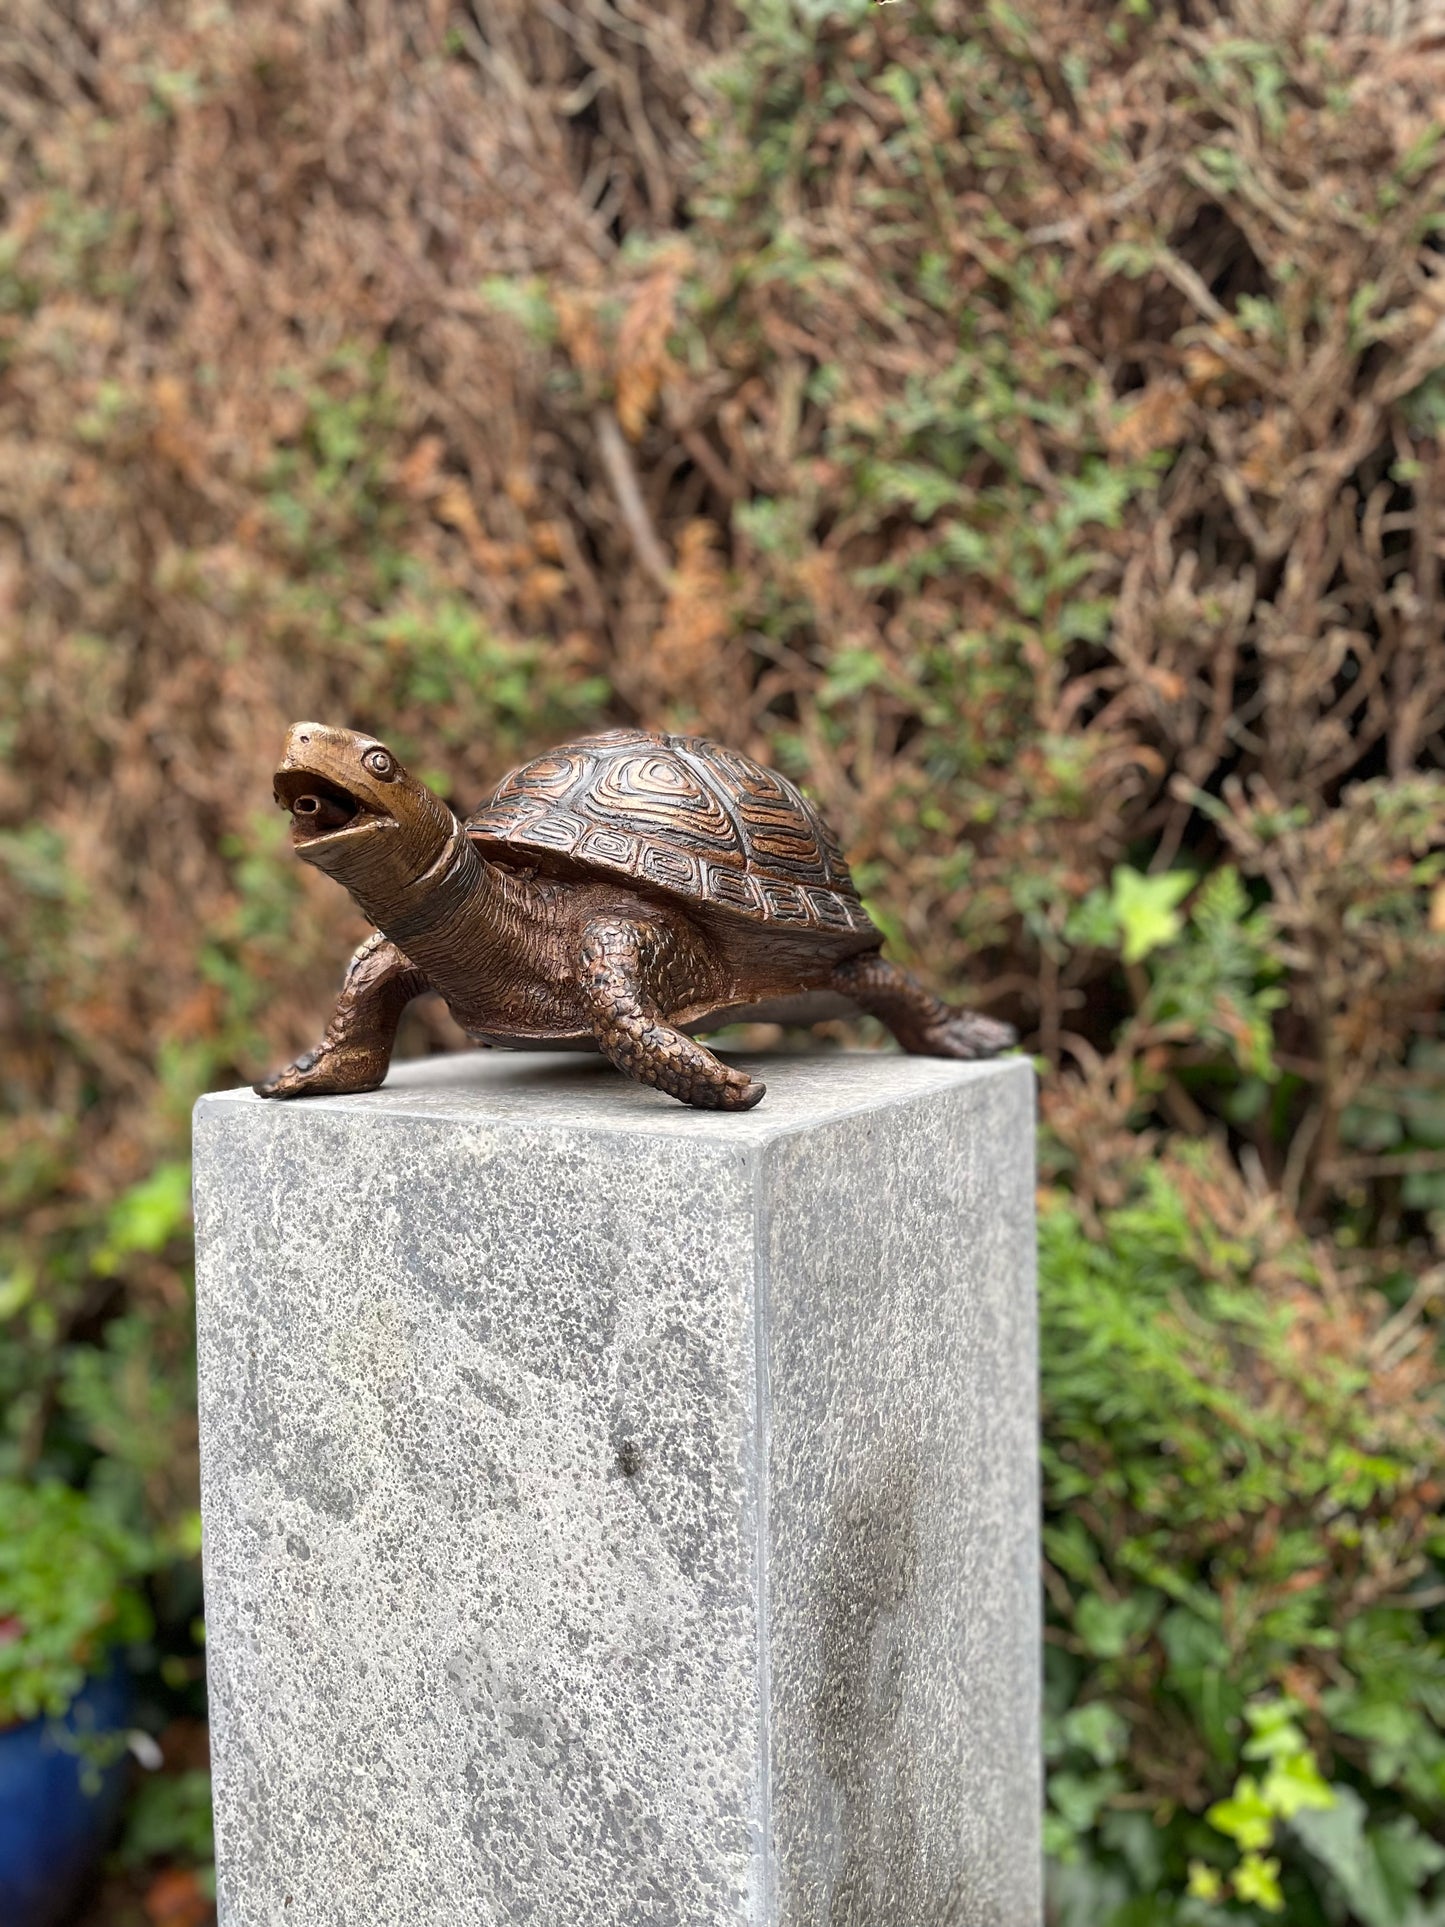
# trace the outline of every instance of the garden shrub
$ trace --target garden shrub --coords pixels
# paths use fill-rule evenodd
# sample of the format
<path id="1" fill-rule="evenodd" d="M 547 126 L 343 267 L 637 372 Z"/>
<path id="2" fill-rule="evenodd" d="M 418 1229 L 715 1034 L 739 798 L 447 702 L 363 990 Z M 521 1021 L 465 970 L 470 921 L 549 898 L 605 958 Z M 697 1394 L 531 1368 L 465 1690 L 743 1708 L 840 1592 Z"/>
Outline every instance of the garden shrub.
<path id="1" fill-rule="evenodd" d="M 1445 666 L 1437 620 L 1445 467 L 1445 61 L 1429 31 L 1372 41 L 1370 7 L 748 0 L 614 5 L 115 7 L 17 0 L 0 31 L 0 599 L 0 956 L 4 957 L 0 1472 L 87 1485 L 154 1542 L 160 1648 L 153 1716 L 199 1708 L 185 1131 L 195 1094 L 261 1071 L 313 1038 L 358 922 L 334 888 L 289 862 L 268 778 L 285 723 L 306 713 L 373 727 L 460 805 L 557 734 L 615 720 L 711 731 L 799 776 L 839 826 L 894 953 L 1019 1024 L 1042 1066 L 1051 1907 L 1069 1927 L 1266 1918 L 1413 1927 L 1440 1914 L 1445 1801 L 1439 1314 L 1445 1245 Z M 409 1018 L 409 1049 L 454 1037 L 442 1013 Z"/>
<path id="2" fill-rule="evenodd" d="M 135 1583 L 146 1564 L 146 1546 L 83 1495 L 55 1481 L 23 1486 L 0 1480 L 0 1729 L 39 1718 L 62 1719 L 88 1678 L 105 1670 L 119 1647 L 145 1639 L 151 1630 L 148 1612 Z"/>
<path id="3" fill-rule="evenodd" d="M 1268 1191 L 1250 1187 L 1215 1146 L 1175 1139 L 1152 1156 L 1136 1145 L 1113 1175 L 1120 1201 L 1086 1217 L 1063 1189 L 1046 1191 L 1040 1231 L 1045 1331 L 1045 1475 L 1048 1492 L 1050 1844 L 1060 1862 L 1060 1919 L 1080 1923 L 1112 1918 L 1132 1889 L 1216 1901 L 1232 1893 L 1302 1922 L 1335 1918 L 1348 1900 L 1366 1923 L 1411 1918 L 1410 1906 L 1362 1906 L 1350 1889 L 1349 1854 L 1430 1875 L 1445 1861 L 1414 1815 L 1437 1813 L 1445 1770 L 1445 1642 L 1422 1627 L 1413 1598 L 1440 1542 L 1434 1362 L 1422 1348 L 1400 1345 L 1400 1320 L 1378 1288 L 1338 1274 L 1329 1244 L 1307 1241 Z M 1193 1917 L 1166 1898 L 1127 1919 Z"/>

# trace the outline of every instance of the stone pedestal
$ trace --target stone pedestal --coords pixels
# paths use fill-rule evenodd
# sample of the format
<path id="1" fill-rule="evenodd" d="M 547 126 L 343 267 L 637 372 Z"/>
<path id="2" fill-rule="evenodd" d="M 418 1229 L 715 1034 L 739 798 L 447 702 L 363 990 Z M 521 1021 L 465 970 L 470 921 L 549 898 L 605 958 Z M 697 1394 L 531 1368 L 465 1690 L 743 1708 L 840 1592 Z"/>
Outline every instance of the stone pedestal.
<path id="1" fill-rule="evenodd" d="M 380 1093 L 272 1104 L 238 1092 L 201 1100 L 195 1134 L 206 1598 L 222 1927 L 1039 1927 L 1040 1810 L 1032 1072 L 1019 1060 L 978 1066 L 863 1054 L 764 1059 L 765 1103 L 740 1117 L 687 1111 L 578 1056 L 478 1054 L 400 1067 Z"/>

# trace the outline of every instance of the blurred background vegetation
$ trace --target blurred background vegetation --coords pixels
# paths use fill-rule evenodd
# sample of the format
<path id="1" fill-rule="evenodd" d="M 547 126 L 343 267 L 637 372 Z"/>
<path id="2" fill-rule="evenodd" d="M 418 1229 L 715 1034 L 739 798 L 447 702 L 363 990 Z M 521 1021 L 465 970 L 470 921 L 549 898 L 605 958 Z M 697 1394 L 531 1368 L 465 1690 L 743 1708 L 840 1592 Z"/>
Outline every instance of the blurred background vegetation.
<path id="1" fill-rule="evenodd" d="M 1445 1461 L 1437 1344 L 1445 1267 L 1445 658 L 1438 613 L 1445 521 L 1445 40 L 1403 6 L 963 0 L 368 0 L 11 0 L 0 23 L 0 1052 L 0 1478 L 83 1487 L 103 1528 L 145 1548 L 148 1638 L 132 1650 L 164 1761 L 135 1807 L 107 1921 L 204 1920 L 204 1743 L 186 1154 L 195 1095 L 251 1078 L 314 1039 L 359 924 L 336 888 L 290 861 L 268 778 L 285 724 L 312 715 L 374 729 L 463 809 L 514 761 L 568 731 L 628 721 L 715 734 L 803 780 L 840 830 L 895 955 L 1020 1026 L 1043 1065 L 1050 1907 L 1060 1927 L 1250 1920 L 1418 1927 L 1445 1920 Z M 409 1018 L 412 1051 L 452 1040 L 444 1012 Z"/>

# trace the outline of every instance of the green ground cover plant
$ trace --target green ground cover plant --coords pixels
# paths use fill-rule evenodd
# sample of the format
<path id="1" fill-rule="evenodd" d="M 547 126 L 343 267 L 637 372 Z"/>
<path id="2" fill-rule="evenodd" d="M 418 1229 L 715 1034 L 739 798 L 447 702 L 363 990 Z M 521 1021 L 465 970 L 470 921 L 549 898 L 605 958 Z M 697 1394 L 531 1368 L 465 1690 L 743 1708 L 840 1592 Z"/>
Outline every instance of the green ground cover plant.
<path id="1" fill-rule="evenodd" d="M 39 1718 L 61 1719 L 87 1680 L 113 1662 L 121 1648 L 145 1640 L 151 1629 L 149 1613 L 135 1581 L 145 1569 L 146 1547 L 84 1495 L 55 1481 L 24 1486 L 0 1481 L 0 1730 Z"/>
<path id="2" fill-rule="evenodd" d="M 1042 1069 L 1050 1910 L 1062 1927 L 1191 1927 L 1216 1919 L 1418 1927 L 1445 1918 L 1445 1465 L 1437 1330 L 1445 1280 L 1445 660 L 1438 620 L 1445 478 L 1445 56 L 1405 9 L 898 0 L 436 5 L 109 8 L 18 0 L 0 24 L 0 1091 L 0 1477 L 80 1488 L 148 1546 L 154 1658 L 144 1685 L 168 1769 L 137 1817 L 137 1865 L 204 1857 L 189 1740 L 201 1700 L 185 1129 L 197 1092 L 253 1076 L 311 1041 L 357 926 L 333 889 L 289 861 L 268 777 L 285 724 L 308 713 L 373 727 L 462 807 L 519 757 L 568 731 L 626 720 L 713 733 L 801 778 L 838 826 L 894 954 L 1019 1024 Z M 408 1048 L 455 1041 L 443 1013 L 419 1010 Z"/>

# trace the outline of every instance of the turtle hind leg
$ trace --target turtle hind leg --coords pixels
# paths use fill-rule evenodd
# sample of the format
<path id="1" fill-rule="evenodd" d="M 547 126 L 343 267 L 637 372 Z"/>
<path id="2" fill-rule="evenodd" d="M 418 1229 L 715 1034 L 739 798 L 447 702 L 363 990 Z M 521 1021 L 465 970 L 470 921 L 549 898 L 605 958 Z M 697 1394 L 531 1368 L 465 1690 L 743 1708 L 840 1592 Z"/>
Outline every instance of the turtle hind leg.
<path id="1" fill-rule="evenodd" d="M 1007 1024 L 987 1016 L 948 1005 L 926 990 L 912 975 L 875 952 L 848 960 L 833 971 L 832 986 L 886 1025 L 907 1053 L 967 1060 L 988 1058 L 1017 1043 L 1017 1032 Z"/>
<path id="2" fill-rule="evenodd" d="M 356 1093 L 378 1087 L 386 1076 L 399 1022 L 406 1005 L 429 988 L 426 979 L 391 941 L 377 933 L 362 944 L 350 960 L 332 1018 L 320 1043 L 280 1071 L 252 1087 L 259 1096 L 275 1098 Z"/>
<path id="3" fill-rule="evenodd" d="M 619 1069 L 639 1083 L 653 1087 L 692 1107 L 744 1111 L 762 1100 L 765 1084 L 723 1064 L 704 1046 L 657 1018 L 644 991 L 647 969 L 659 936 L 649 926 L 601 919 L 585 930 L 579 961 L 579 987 L 600 1050 Z"/>

